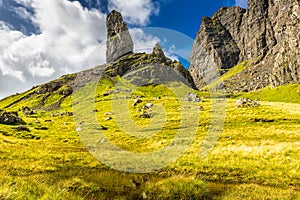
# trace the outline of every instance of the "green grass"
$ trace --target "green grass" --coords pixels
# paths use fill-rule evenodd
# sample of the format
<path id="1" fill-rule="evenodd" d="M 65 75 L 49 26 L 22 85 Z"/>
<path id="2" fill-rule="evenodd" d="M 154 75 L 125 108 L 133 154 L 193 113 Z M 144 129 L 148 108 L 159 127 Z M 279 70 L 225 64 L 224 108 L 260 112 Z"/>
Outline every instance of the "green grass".
<path id="1" fill-rule="evenodd" d="M 232 68 L 231 68 L 223 75 L 215 81 L 211 83 L 203 88 L 201 89 L 203 90 L 207 90 L 215 88 L 217 85 L 228 79 L 234 75 L 239 73 L 248 68 L 249 66 L 249 61 L 247 61 L 249 60 L 245 61 L 239 64 Z"/>
<path id="2" fill-rule="evenodd" d="M 176 91 L 169 87 L 160 85 L 135 88 L 123 80 L 116 78 L 119 82 L 118 88 L 124 89 L 119 93 L 103 96 L 103 92 L 116 89 L 113 82 L 108 80 L 102 79 L 96 88 L 95 93 L 91 93 L 89 89 L 94 89 L 92 84 L 79 91 L 77 100 L 70 96 L 66 98 L 58 110 L 36 110 L 36 114 L 28 116 L 18 113 L 26 122 L 30 132 L 17 132 L 14 126 L 0 125 L 0 199 L 160 199 L 300 199 L 300 131 L 300 103 L 290 91 L 298 91 L 299 85 L 282 86 L 276 89 L 265 89 L 256 93 L 246 93 L 241 95 L 264 100 L 258 108 L 235 108 L 236 98 L 226 100 L 226 114 L 224 128 L 216 146 L 207 157 L 200 159 L 199 153 L 208 129 L 212 115 L 212 99 L 207 95 L 203 98 L 205 102 L 195 103 L 183 102 L 176 94 L 180 96 L 181 86 L 172 85 Z M 132 152 L 151 152 L 165 147 L 176 135 L 182 118 L 181 113 L 190 111 L 191 117 L 187 117 L 187 124 L 191 124 L 199 116 L 195 137 L 189 148 L 179 159 L 162 169 L 149 173 L 136 174 L 114 170 L 98 161 L 87 151 L 75 129 L 78 125 L 77 116 L 81 115 L 86 123 L 82 126 L 93 132 L 95 123 L 107 128 L 102 133 L 116 145 Z M 135 129 L 130 129 L 135 122 L 136 127 L 142 129 L 148 126 L 163 125 L 146 138 L 128 135 L 142 133 Z M 150 119 L 140 119 L 138 110 L 147 102 L 152 102 L 154 117 Z M 17 110 L 25 105 L 38 104 L 43 97 L 35 96 L 10 106 L 7 110 Z M 1 109 L 24 94 L 5 99 L 0 102 Z M 135 96 L 142 96 L 143 103 L 133 107 L 131 105 Z M 95 112 L 86 112 L 85 101 L 94 101 L 91 107 Z M 112 119 L 106 122 L 104 112 L 113 111 Z M 78 111 L 78 115 L 70 116 L 62 115 L 67 111 Z M 89 139 L 99 139 L 99 135 L 93 133 Z M 128 117 L 121 118 L 115 112 L 128 115 Z M 94 120 L 92 126 L 87 125 L 92 116 Z M 49 130 L 41 130 L 40 127 L 47 127 Z M 162 125 L 158 119 L 165 119 Z M 280 92 L 291 95 L 287 97 Z M 132 92 L 124 90 L 132 88 Z M 196 110 L 202 105 L 202 110 Z M 200 95 L 205 93 L 195 92 Z M 122 108 L 126 111 L 121 113 Z"/>
<path id="3" fill-rule="evenodd" d="M 290 85 L 286 85 L 280 86 L 273 88 L 269 87 L 269 86 L 260 90 L 260 91 L 255 92 L 243 93 L 242 96 L 247 97 L 254 99 L 259 99 L 262 101 L 282 102 L 291 103 L 300 103 L 300 84 L 292 84 Z"/>

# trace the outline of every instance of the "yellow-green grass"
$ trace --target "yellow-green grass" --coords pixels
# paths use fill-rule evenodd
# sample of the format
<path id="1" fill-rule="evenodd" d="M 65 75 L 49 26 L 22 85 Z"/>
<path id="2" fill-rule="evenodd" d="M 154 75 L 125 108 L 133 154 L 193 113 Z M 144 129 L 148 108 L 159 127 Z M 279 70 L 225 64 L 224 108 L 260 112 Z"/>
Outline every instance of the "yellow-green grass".
<path id="1" fill-rule="evenodd" d="M 200 90 L 204 90 L 203 91 L 215 88 L 218 84 L 222 83 L 223 81 L 228 79 L 234 75 L 235 75 L 241 72 L 246 69 L 250 66 L 249 63 L 251 61 L 246 60 L 246 61 L 240 63 L 234 67 L 230 68 L 226 73 L 219 78 L 203 88 Z"/>
<path id="2" fill-rule="evenodd" d="M 262 101 L 282 102 L 293 103 L 300 103 L 300 84 L 292 84 L 288 85 L 284 85 L 272 88 L 269 86 L 260 90 L 255 92 L 243 93 L 237 96 L 241 96 L 248 97 L 254 99 L 259 99 Z"/>
<path id="3" fill-rule="evenodd" d="M 142 87 L 134 90 L 133 94 L 125 92 L 107 96 L 102 96 L 105 91 L 115 89 L 113 83 L 107 80 L 101 80 L 95 94 L 85 94 L 84 99 L 95 99 L 94 109 L 98 110 L 95 114 L 98 123 L 107 128 L 104 132 L 107 137 L 117 145 L 132 152 L 147 152 L 157 150 L 168 144 L 176 135 L 183 110 L 179 108 L 178 104 L 190 104 L 192 108 L 203 107 L 199 112 L 199 123 L 195 138 L 188 151 L 174 163 L 153 173 L 137 174 L 115 171 L 101 163 L 91 156 L 82 143 L 75 129 L 78 122 L 72 116 L 60 115 L 71 110 L 72 97 L 68 97 L 63 103 L 60 109 L 51 111 L 37 110 L 35 115 L 26 116 L 19 112 L 20 116 L 26 121 L 31 132 L 17 132 L 14 126 L 0 125 L 0 199 L 136 199 L 140 198 L 153 199 L 300 199 L 300 130 L 300 105 L 295 103 L 284 103 L 262 102 L 262 106 L 255 108 L 235 108 L 235 99 L 226 99 L 226 115 L 223 131 L 217 144 L 207 157 L 199 159 L 199 153 L 210 124 L 212 102 L 211 98 L 204 98 L 204 102 L 197 103 L 181 102 L 170 88 L 161 85 Z M 145 138 L 129 137 L 119 126 L 115 114 L 111 115 L 112 120 L 106 121 L 104 113 L 110 111 L 117 112 L 115 105 L 126 96 L 131 97 L 124 106 L 128 110 L 130 118 L 140 127 L 145 127 L 161 113 L 156 108 L 164 108 L 166 112 L 166 120 L 165 127 L 152 137 Z M 154 106 L 153 111 L 154 115 L 153 119 L 140 119 L 138 109 L 148 102 L 152 102 Z M 9 110 L 17 110 L 24 105 L 30 105 L 39 101 L 34 99 L 27 99 L 12 106 Z M 142 96 L 143 102 L 135 107 L 131 106 L 134 96 Z M 49 130 L 40 130 L 39 127 L 47 127 Z M 189 119 L 190 124 L 197 117 Z M 8 102 L 0 102 L 1 107 Z M 86 115 L 86 121 L 92 116 Z M 162 97 L 155 101 L 158 96 Z"/>

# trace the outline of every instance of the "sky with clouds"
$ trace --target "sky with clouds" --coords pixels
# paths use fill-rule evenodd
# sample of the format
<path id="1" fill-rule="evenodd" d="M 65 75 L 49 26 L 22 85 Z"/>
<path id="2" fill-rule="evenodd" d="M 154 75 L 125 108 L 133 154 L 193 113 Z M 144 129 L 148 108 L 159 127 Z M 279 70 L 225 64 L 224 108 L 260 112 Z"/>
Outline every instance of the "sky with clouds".
<path id="1" fill-rule="evenodd" d="M 140 50 L 151 49 L 156 42 L 164 43 L 163 39 L 144 32 L 145 27 L 159 27 L 166 28 L 177 31 L 186 35 L 191 38 L 194 38 L 200 26 L 202 16 L 210 16 L 222 6 L 227 6 L 238 5 L 245 8 L 247 5 L 247 0 L 220 0 L 213 1 L 191 0 L 188 3 L 183 0 L 84 0 L 77 1 L 73 0 L 0 0 L 0 98 L 29 89 L 33 86 L 41 84 L 59 77 L 64 74 L 76 72 L 82 69 L 86 59 L 91 54 L 96 55 L 89 62 L 90 67 L 105 63 L 105 49 L 106 31 L 105 20 L 107 13 L 113 10 L 117 10 L 121 12 L 130 29 L 135 45 L 135 50 Z M 174 48 L 171 43 L 170 47 Z"/>

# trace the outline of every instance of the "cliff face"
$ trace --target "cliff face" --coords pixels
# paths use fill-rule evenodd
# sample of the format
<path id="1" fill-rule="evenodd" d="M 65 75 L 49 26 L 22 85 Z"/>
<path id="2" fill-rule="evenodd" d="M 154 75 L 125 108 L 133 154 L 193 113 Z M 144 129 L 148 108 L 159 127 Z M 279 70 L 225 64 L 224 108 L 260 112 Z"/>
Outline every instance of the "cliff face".
<path id="1" fill-rule="evenodd" d="M 292 83 L 300 83 L 300 53 L 299 49 L 300 37 L 300 4 L 299 0 L 249 0 L 248 6 L 247 10 L 238 7 L 222 8 L 215 13 L 213 17 L 203 19 L 202 24 L 195 41 L 190 59 L 191 64 L 190 71 L 199 89 L 208 84 L 216 77 L 216 70 L 221 73 L 241 62 L 247 60 L 251 60 L 249 68 L 234 76 L 224 82 L 227 89 L 231 91 L 245 91 L 256 90 L 269 85 L 275 86 Z M 212 69 L 214 69 L 214 75 L 212 76 Z M 241 84 L 242 81 L 247 84 Z"/>

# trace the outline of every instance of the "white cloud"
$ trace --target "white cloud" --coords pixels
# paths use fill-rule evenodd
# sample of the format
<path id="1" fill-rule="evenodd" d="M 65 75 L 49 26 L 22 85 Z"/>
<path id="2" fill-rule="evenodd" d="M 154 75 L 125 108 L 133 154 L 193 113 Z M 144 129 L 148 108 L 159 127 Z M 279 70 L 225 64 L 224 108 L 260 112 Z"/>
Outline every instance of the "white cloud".
<path id="1" fill-rule="evenodd" d="M 12 10 L 20 17 L 24 19 L 31 19 L 31 13 L 27 11 L 27 9 L 23 7 L 17 7 Z"/>
<path id="2" fill-rule="evenodd" d="M 243 8 L 247 8 L 248 6 L 248 0 L 235 0 L 235 5 L 238 6 L 242 7 Z"/>
<path id="3" fill-rule="evenodd" d="M 130 34 L 132 37 L 134 44 L 134 51 L 137 52 L 142 52 L 151 53 L 156 43 L 160 42 L 160 39 L 157 37 L 145 33 L 142 29 L 138 28 L 135 28 L 130 30 Z"/>
<path id="4" fill-rule="evenodd" d="M 33 0 L 13 0 L 25 7 L 13 8 L 18 15 L 31 21 L 40 30 L 40 34 L 33 34 L 28 36 L 19 31 L 14 30 L 10 25 L 0 21 L 0 98 L 30 88 L 34 85 L 38 85 L 67 73 L 73 73 L 88 67 L 96 66 L 105 62 L 105 55 L 106 25 L 105 21 L 106 15 L 95 9 L 89 10 L 82 7 L 80 3 L 76 1 L 72 2 L 65 0 L 53 0 L 49 1 Z M 111 9 L 116 5 L 120 8 L 122 8 L 121 12 L 125 15 L 125 20 L 130 23 L 142 25 L 146 25 L 151 15 L 158 12 L 157 7 L 153 4 L 151 0 L 130 0 L 126 1 L 110 0 L 109 3 Z M 152 49 L 158 38 L 147 36 L 135 29 L 132 36 L 137 49 L 148 47 Z M 32 10 L 35 14 L 31 16 L 27 10 Z M 85 61 L 89 58 L 88 62 Z"/>
<path id="5" fill-rule="evenodd" d="M 126 21 L 127 21 L 132 24 L 145 25 L 149 23 L 150 17 L 151 15 L 160 13 L 159 12 L 159 5 L 155 3 L 151 0 L 110 0 L 108 3 L 108 7 L 110 11 L 115 10 L 116 10 L 122 13 Z"/>
<path id="6" fill-rule="evenodd" d="M 4 23 L 0 23 L 0 79 L 10 76 L 13 77 L 14 82 L 20 82 L 29 88 L 34 84 L 39 84 L 65 74 L 80 70 L 81 66 L 90 53 L 97 47 L 98 41 L 102 41 L 106 39 L 105 14 L 95 10 L 89 10 L 85 9 L 77 2 L 72 2 L 59 0 L 43 1 L 35 0 L 31 1 L 23 0 L 18 0 L 22 5 L 31 7 L 35 11 L 36 15 L 32 16 L 28 15 L 25 8 L 15 8 L 23 18 L 30 18 L 40 30 L 41 34 L 35 34 L 28 36 L 24 35 L 22 32 L 13 30 Z M 99 56 L 93 65 L 104 63 L 105 60 L 103 56 Z M 12 84 L 11 92 L 15 91 L 16 84 Z M 0 94 L 1 97 L 6 94 Z"/>

